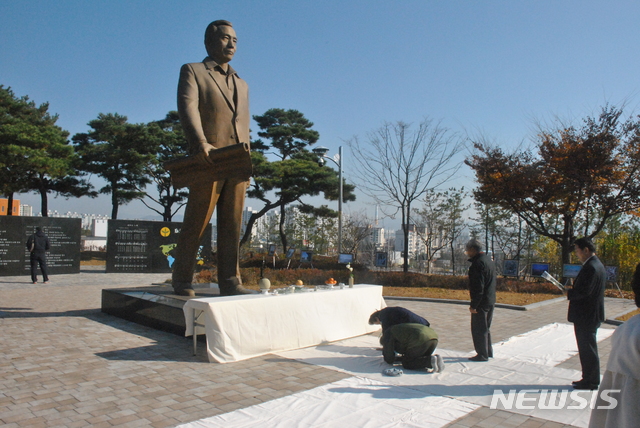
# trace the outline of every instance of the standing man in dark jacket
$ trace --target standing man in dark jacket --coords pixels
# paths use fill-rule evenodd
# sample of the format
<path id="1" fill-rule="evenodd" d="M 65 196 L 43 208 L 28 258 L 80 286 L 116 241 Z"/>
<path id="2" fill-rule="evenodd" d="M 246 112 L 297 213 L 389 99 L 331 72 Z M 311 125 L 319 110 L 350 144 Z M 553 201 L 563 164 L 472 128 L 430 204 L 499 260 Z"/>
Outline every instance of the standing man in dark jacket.
<path id="1" fill-rule="evenodd" d="M 496 285 L 497 281 L 495 265 L 489 256 L 482 251 L 482 244 L 475 239 L 471 239 L 466 245 L 466 253 L 470 258 L 471 265 L 468 273 L 469 281 L 471 324 L 471 331 L 476 355 L 468 359 L 472 361 L 486 361 L 493 356 L 490 330 L 496 298 Z"/>
<path id="2" fill-rule="evenodd" d="M 605 268 L 595 253 L 595 247 L 591 240 L 586 238 L 580 238 L 575 241 L 574 248 L 577 255 L 583 265 L 576 278 L 573 287 L 567 291 L 567 295 L 569 302 L 568 321 L 573 323 L 582 369 L 582 379 L 573 383 L 574 389 L 591 390 L 598 389 L 600 381 L 600 365 L 598 353 L 596 336 L 597 330 L 605 319 L 604 308 L 604 294 L 607 277 Z"/>
<path id="3" fill-rule="evenodd" d="M 43 280 L 45 284 L 49 281 L 47 270 L 46 257 L 46 253 L 50 248 L 50 243 L 48 238 L 42 231 L 41 227 L 36 227 L 36 232 L 28 238 L 26 245 L 30 252 L 30 260 L 31 276 L 33 284 L 37 284 L 37 265 L 39 265 L 42 272 Z"/>

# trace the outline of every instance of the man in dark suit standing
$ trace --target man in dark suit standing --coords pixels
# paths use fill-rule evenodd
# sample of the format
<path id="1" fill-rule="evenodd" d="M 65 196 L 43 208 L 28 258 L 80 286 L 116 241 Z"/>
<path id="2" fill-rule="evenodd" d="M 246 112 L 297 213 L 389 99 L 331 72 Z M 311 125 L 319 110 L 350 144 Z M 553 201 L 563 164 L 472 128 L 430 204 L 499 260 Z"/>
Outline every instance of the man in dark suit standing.
<path id="1" fill-rule="evenodd" d="M 203 153 L 207 155 L 217 149 L 237 144 L 250 143 L 248 85 L 229 64 L 236 51 L 237 37 L 231 23 L 222 19 L 209 24 L 205 32 L 205 45 L 208 55 L 202 62 L 185 64 L 181 68 L 178 89 L 178 110 L 182 126 L 192 155 Z M 195 296 L 192 286 L 192 279 L 201 238 L 213 212 L 217 207 L 218 257 L 218 282 L 222 296 L 248 293 L 242 286 L 238 262 L 239 256 L 239 240 L 246 189 L 249 182 L 245 179 L 232 178 L 218 181 L 208 180 L 189 186 L 189 197 L 177 245 L 176 260 L 173 266 L 172 285 L 177 295 Z"/>
<path id="2" fill-rule="evenodd" d="M 575 241 L 574 247 L 576 254 L 583 265 L 576 278 L 573 287 L 567 291 L 567 295 L 569 302 L 568 321 L 573 323 L 582 369 L 582 379 L 573 383 L 574 389 L 589 390 L 594 390 L 598 388 L 600 381 L 600 363 L 598 353 L 596 336 L 597 330 L 605 319 L 604 308 L 604 294 L 607 277 L 605 268 L 595 253 L 595 246 L 589 238 L 580 238 Z"/>
<path id="3" fill-rule="evenodd" d="M 479 362 L 487 361 L 493 356 L 490 330 L 496 298 L 496 291 L 497 281 L 495 265 L 489 256 L 482 251 L 482 244 L 475 239 L 471 239 L 466 245 L 465 249 L 471 265 L 468 272 L 469 281 L 471 324 L 471 331 L 476 355 L 468 360 Z"/>

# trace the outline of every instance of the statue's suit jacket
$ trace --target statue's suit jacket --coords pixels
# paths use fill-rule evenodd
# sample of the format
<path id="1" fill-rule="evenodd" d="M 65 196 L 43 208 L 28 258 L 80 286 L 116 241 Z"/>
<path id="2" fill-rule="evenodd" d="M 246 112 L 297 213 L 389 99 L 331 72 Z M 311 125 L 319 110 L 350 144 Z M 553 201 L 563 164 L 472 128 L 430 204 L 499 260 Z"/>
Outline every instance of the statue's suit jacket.
<path id="1" fill-rule="evenodd" d="M 182 126 L 193 155 L 200 151 L 200 144 L 205 142 L 219 148 L 238 143 L 250 143 L 249 133 L 250 123 L 248 91 L 248 84 L 238 76 L 229 65 L 229 73 L 235 84 L 235 91 L 226 89 L 227 85 L 224 76 L 214 70 L 216 62 L 207 57 L 203 62 L 186 64 L 182 66 L 178 88 L 178 109 Z"/>
<path id="2" fill-rule="evenodd" d="M 198 154 L 202 149 L 202 143 L 208 143 L 218 148 L 240 143 L 250 143 L 249 132 L 250 121 L 248 95 L 248 86 L 229 66 L 228 77 L 216 70 L 216 62 L 207 57 L 203 62 L 182 65 L 178 87 L 178 110 L 182 126 L 192 154 Z M 174 289 L 190 287 L 200 241 L 215 208 L 217 208 L 218 255 L 218 282 L 222 293 L 231 293 L 241 282 L 238 263 L 239 241 L 245 197 L 248 181 L 240 179 L 231 179 L 216 181 L 212 180 L 189 186 L 189 197 L 178 242 L 177 252 L 172 275 Z M 227 86 L 227 79 L 232 79 L 233 85 Z"/>

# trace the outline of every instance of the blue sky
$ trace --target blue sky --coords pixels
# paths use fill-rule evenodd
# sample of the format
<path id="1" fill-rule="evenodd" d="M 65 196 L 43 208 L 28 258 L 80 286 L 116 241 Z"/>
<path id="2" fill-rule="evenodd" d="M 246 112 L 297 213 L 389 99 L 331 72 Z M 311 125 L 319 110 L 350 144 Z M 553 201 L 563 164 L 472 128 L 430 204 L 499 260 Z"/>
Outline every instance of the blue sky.
<path id="1" fill-rule="evenodd" d="M 515 147 L 535 134 L 534 121 L 558 116 L 574 120 L 597 112 L 602 104 L 627 102 L 629 110 L 636 108 L 640 87 L 638 54 L 640 3 L 631 1 L 555 0 L 456 1 L 411 0 L 394 2 L 369 0 L 223 1 L 39 1 L 0 1 L 0 83 L 39 103 L 50 102 L 50 111 L 60 115 L 58 124 L 73 134 L 89 130 L 86 124 L 100 113 L 118 112 L 134 123 L 162 119 L 174 106 L 178 71 L 182 63 L 201 61 L 206 55 L 202 41 L 205 26 L 214 19 L 230 19 L 239 37 L 238 49 L 232 65 L 250 85 L 251 114 L 261 114 L 273 107 L 301 110 L 320 134 L 320 143 L 335 153 L 340 145 L 345 145 L 345 176 L 349 181 L 349 153 L 344 142 L 355 135 L 362 136 L 389 121 L 417 122 L 426 117 L 440 120 L 453 131 L 473 135 L 481 133 L 504 147 Z M 50 199 L 50 209 L 108 214 L 111 206 L 105 195 L 97 201 Z M 120 218 L 141 218 L 153 214 L 138 201 L 120 208 Z M 34 195 L 20 195 L 20 199 L 39 210 L 39 198 Z M 459 183 L 473 188 L 472 175 L 465 169 Z M 248 201 L 248 205 L 261 208 L 260 202 Z M 367 199 L 359 193 L 360 205 Z"/>

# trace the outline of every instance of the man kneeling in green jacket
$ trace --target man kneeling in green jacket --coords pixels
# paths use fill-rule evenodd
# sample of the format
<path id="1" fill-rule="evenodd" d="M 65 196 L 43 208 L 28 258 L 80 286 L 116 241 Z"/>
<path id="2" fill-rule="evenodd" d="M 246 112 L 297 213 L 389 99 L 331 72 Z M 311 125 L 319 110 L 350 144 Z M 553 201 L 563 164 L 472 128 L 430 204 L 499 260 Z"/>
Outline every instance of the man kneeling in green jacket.
<path id="1" fill-rule="evenodd" d="M 444 368 L 444 363 L 441 355 L 432 355 L 435 350 L 438 343 L 438 336 L 433 329 L 424 325 L 415 323 L 405 323 L 393 326 L 384 331 L 383 335 L 380 341 L 383 347 L 383 356 L 386 363 L 391 364 L 398 361 L 402 361 L 402 366 L 406 369 L 432 369 L 436 372 L 441 372 Z M 396 353 L 401 355 L 396 358 Z"/>

